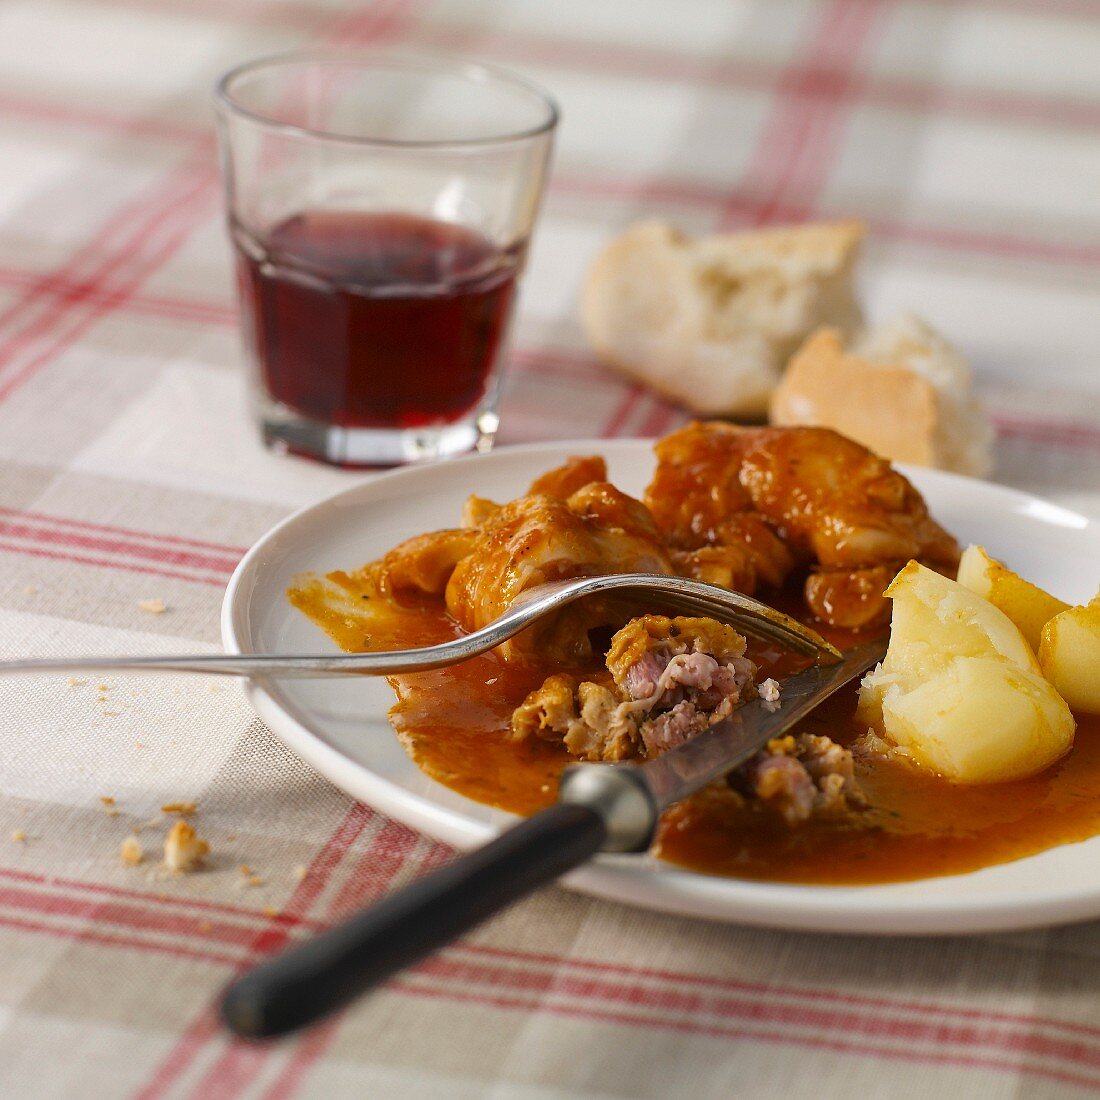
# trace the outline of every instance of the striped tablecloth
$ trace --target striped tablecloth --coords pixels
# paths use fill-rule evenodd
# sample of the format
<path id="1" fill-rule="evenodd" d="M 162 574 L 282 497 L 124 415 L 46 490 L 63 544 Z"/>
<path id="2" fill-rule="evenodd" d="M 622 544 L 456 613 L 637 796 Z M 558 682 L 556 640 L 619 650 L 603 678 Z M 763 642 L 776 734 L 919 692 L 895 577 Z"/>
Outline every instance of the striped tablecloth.
<path id="1" fill-rule="evenodd" d="M 10 0 L 0 7 L 0 651 L 5 655 L 216 649 L 220 591 L 246 546 L 292 508 L 348 484 L 352 475 L 264 453 L 248 425 L 207 93 L 217 74 L 243 58 L 305 44 L 430 46 L 521 69 L 558 95 L 565 114 L 551 190 L 529 270 L 503 411 L 503 440 L 659 434 L 682 421 L 682 412 L 595 366 L 577 327 L 575 300 L 584 265 L 606 236 L 643 213 L 664 215 L 691 231 L 857 213 L 871 228 L 863 279 L 871 316 L 918 310 L 968 351 L 999 431 L 996 478 L 1086 509 L 1100 509 L 1100 4 L 1086 0 L 554 0 L 377 0 Z M 297 761 L 253 718 L 237 687 L 190 680 L 97 678 L 0 681 L 0 1095 L 7 1097 L 772 1097 L 1072 1097 L 1100 1090 L 1100 924 L 968 939 L 906 940 L 798 935 L 672 918 L 547 889 L 309 1036 L 270 1048 L 231 1043 L 214 1022 L 214 997 L 233 972 L 446 859 L 447 850 L 349 799 Z M 214 854 L 207 872 L 171 879 L 154 870 L 165 803 L 192 800 Z M 122 865 L 117 849 L 133 823 L 153 820 L 137 835 L 151 855 L 137 868 Z"/>

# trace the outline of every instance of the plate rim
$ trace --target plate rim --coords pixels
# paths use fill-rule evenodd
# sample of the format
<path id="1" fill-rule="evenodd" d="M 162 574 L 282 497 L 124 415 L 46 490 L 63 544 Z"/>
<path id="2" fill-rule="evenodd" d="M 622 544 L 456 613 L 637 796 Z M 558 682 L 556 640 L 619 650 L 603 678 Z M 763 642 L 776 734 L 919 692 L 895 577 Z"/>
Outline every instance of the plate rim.
<path id="1" fill-rule="evenodd" d="M 560 880 L 563 886 L 591 895 L 659 911 L 738 924 L 828 933 L 933 935 L 1005 931 L 1069 923 L 1100 916 L 1100 876 L 1092 890 L 1049 890 L 1036 897 L 994 901 L 961 894 L 923 899 L 909 895 L 890 900 L 891 888 L 912 886 L 913 882 L 840 886 L 763 882 L 708 875 L 662 863 L 647 855 L 604 855 Z M 420 832 L 464 850 L 481 845 L 518 817 L 497 810 L 492 823 L 476 822 L 399 786 L 332 746 L 314 732 L 293 705 L 276 698 L 267 678 L 245 679 L 245 697 L 269 730 L 291 751 L 344 792 Z M 506 446 L 436 464 L 409 466 L 366 476 L 293 511 L 256 540 L 234 569 L 223 596 L 220 619 L 223 648 L 229 653 L 246 654 L 238 627 L 246 618 L 248 588 L 261 566 L 264 553 L 286 530 L 352 496 L 382 484 L 431 480 L 440 470 L 547 453 L 651 453 L 654 438 L 594 439 L 544 441 Z M 1060 513 L 1076 526 L 1096 528 L 1096 520 L 1022 490 L 945 471 L 911 467 L 900 463 L 894 465 L 911 480 L 929 479 L 975 487 L 1018 505 L 1039 504 Z M 961 881 L 991 869 L 985 868 L 959 875 L 935 877 Z M 1012 863 L 1039 858 L 1052 848 Z M 733 903 L 722 894 L 737 892 Z"/>

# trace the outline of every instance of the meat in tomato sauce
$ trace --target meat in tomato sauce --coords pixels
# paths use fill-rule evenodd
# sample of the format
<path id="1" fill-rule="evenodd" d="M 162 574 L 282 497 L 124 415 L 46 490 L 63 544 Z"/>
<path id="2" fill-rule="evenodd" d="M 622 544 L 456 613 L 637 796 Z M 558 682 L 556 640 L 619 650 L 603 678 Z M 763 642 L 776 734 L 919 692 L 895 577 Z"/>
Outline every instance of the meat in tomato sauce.
<path id="1" fill-rule="evenodd" d="M 687 575 L 762 596 L 844 647 L 884 629 L 888 608 L 881 587 L 911 557 L 953 576 L 959 547 L 931 517 L 917 491 L 885 462 L 832 432 L 815 429 L 738 429 L 725 425 L 691 425 L 657 444 L 658 468 L 643 503 L 608 484 L 602 459 L 578 458 L 536 480 L 527 495 L 505 504 L 471 496 L 459 527 L 409 539 L 380 560 L 355 571 L 303 579 L 288 592 L 289 601 L 349 652 L 429 645 L 485 625 L 530 586 L 562 577 L 629 571 Z M 652 850 L 657 857 L 703 872 L 752 879 L 821 884 L 879 883 L 966 872 L 1100 833 L 1100 729 L 1083 722 L 1072 751 L 1047 771 L 1026 780 L 979 787 L 954 785 L 897 759 L 864 752 L 853 683 L 740 770 L 672 808 L 662 818 Z M 643 616 L 631 635 L 611 607 L 594 600 L 572 607 L 509 643 L 459 666 L 390 678 L 396 697 L 390 721 L 411 758 L 425 773 L 464 796 L 524 815 L 553 803 L 561 770 L 573 760 L 643 758 L 672 747 L 758 692 L 779 690 L 800 659 L 695 626 L 689 645 L 671 640 L 670 620 Z"/>

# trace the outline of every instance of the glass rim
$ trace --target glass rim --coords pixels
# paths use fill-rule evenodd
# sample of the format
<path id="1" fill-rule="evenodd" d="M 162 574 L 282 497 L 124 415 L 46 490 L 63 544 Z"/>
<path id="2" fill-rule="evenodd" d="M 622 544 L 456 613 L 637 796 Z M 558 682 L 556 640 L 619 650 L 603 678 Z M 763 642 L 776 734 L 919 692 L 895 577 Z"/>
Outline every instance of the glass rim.
<path id="1" fill-rule="evenodd" d="M 332 49 L 306 49 L 269 54 L 244 62 L 227 71 L 216 83 L 213 96 L 217 108 L 224 116 L 239 116 L 270 130 L 294 136 L 369 147 L 418 150 L 475 149 L 521 142 L 551 133 L 559 121 L 560 111 L 554 98 L 538 84 L 503 68 L 463 58 L 427 52 L 395 51 L 344 51 Z M 538 124 L 519 130 L 483 137 L 447 139 L 400 139 L 366 136 L 286 122 L 245 106 L 233 97 L 232 86 L 240 79 L 258 71 L 307 62 L 342 64 L 353 67 L 388 66 L 405 70 L 456 75 L 482 84 L 501 83 L 522 91 L 542 105 L 546 116 Z"/>

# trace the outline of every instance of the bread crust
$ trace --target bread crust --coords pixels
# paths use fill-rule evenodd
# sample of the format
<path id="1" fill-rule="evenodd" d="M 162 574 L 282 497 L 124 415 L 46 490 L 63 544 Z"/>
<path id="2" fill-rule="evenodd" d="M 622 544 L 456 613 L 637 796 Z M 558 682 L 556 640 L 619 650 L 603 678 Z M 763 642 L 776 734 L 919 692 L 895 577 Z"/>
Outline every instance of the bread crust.
<path id="1" fill-rule="evenodd" d="M 770 229 L 690 239 L 662 220 L 637 222 L 608 244 L 589 267 L 582 294 L 581 321 L 592 347 L 607 365 L 701 415 L 762 416 L 787 359 L 813 328 L 832 322 L 845 333 L 854 330 L 862 319 L 851 282 L 864 227 L 853 221 Z"/>
<path id="2" fill-rule="evenodd" d="M 831 428 L 859 442 L 884 458 L 925 466 L 936 466 L 939 459 L 935 445 L 940 400 L 933 384 L 905 367 L 880 366 L 845 353 L 841 333 L 828 327 L 815 332 L 791 360 L 786 375 L 771 398 L 770 423 L 777 425 L 801 425 Z"/>
<path id="3" fill-rule="evenodd" d="M 826 327 L 812 334 L 791 360 L 786 374 L 770 399 L 770 422 L 776 425 L 805 425 L 831 428 L 859 442 L 884 458 L 984 477 L 991 470 L 993 431 L 973 390 L 969 366 L 959 352 L 929 326 L 913 315 L 902 315 L 864 334 L 847 348 L 841 332 Z"/>

